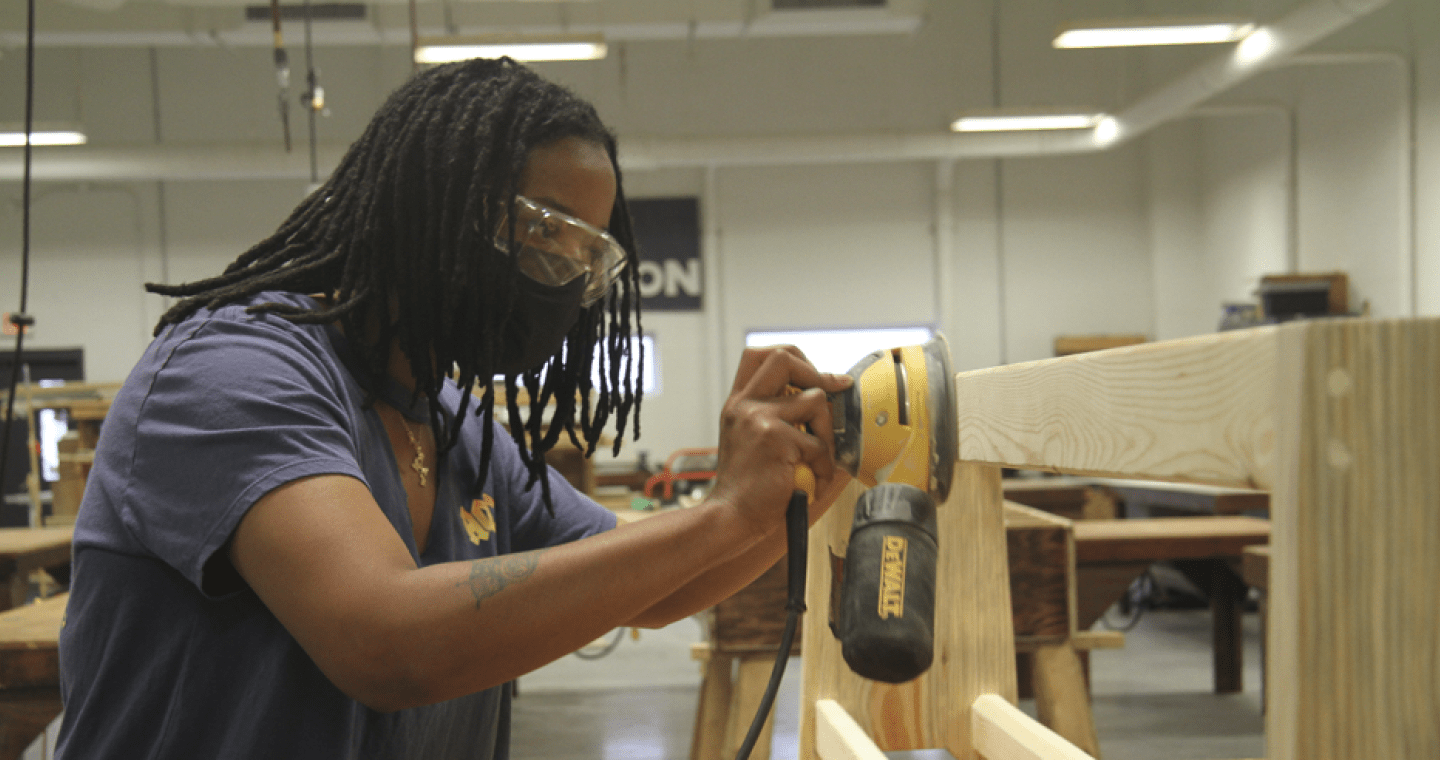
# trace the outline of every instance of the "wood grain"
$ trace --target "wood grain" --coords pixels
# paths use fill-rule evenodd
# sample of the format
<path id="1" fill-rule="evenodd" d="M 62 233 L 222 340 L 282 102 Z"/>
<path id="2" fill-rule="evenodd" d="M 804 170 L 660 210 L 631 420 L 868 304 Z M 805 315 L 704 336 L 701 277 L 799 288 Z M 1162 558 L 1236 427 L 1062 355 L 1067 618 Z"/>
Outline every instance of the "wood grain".
<path id="1" fill-rule="evenodd" d="M 971 710 L 972 734 L 974 738 L 974 750 L 987 760 L 1094 760 L 1092 756 L 1084 752 L 1030 717 L 996 694 L 987 694 L 976 698 Z"/>
<path id="2" fill-rule="evenodd" d="M 1272 526 L 1267 657 L 1267 757 L 1271 760 L 1339 760 L 1351 758 L 1414 760 L 1440 758 L 1440 571 L 1440 435 L 1440 319 L 1409 320 L 1325 320 L 1286 326 L 1280 345 L 1278 472 L 1271 505 Z"/>
<path id="3" fill-rule="evenodd" d="M 853 487 L 811 531 L 807 589 L 808 623 L 804 630 L 799 758 L 815 758 L 815 701 L 834 699 L 884 751 L 944 748 L 958 760 L 974 760 L 970 739 L 969 706 L 978 695 L 992 692 L 1014 700 L 1016 691 L 1013 638 L 999 472 L 994 466 L 958 465 L 949 500 L 937 510 L 939 541 L 934 664 L 927 673 L 910 682 L 896 686 L 863 679 L 850 672 L 826 623 L 830 611 L 831 555 L 844 553 L 859 487 Z"/>
<path id="4" fill-rule="evenodd" d="M 956 377 L 961 460 L 1056 472 L 1200 483 L 1265 490 L 1273 469 L 1275 437 L 1274 408 L 1277 328 L 1260 328 L 1143 345 L 962 373 Z"/>

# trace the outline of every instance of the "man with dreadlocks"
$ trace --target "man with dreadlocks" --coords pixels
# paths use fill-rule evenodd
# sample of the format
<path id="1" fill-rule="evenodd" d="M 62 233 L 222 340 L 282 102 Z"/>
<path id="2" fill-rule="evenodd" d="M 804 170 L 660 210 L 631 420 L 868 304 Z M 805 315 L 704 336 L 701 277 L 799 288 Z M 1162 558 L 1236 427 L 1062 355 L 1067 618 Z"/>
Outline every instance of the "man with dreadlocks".
<path id="1" fill-rule="evenodd" d="M 848 477 L 834 465 L 826 393 L 844 389 L 849 379 L 819 373 L 793 348 L 747 351 L 722 414 L 718 475 L 707 503 L 616 529 L 614 515 L 578 493 L 544 465 L 544 453 L 564 434 L 591 453 L 612 419 L 617 439 L 639 422 L 632 338 L 640 332 L 635 250 L 612 137 L 590 105 L 510 60 L 445 65 L 417 75 L 390 97 L 326 183 L 304 200 L 276 232 L 211 279 L 149 290 L 179 298 L 111 407 L 76 526 L 71 596 L 61 640 L 62 722 L 58 754 L 68 758 L 503 758 L 508 756 L 509 681 L 622 625 L 665 625 L 721 601 L 772 564 L 784 550 L 783 517 L 797 464 L 811 467 L 819 485 L 811 520 L 828 508 Z M 503 376 L 510 433 L 495 418 L 495 376 Z"/>

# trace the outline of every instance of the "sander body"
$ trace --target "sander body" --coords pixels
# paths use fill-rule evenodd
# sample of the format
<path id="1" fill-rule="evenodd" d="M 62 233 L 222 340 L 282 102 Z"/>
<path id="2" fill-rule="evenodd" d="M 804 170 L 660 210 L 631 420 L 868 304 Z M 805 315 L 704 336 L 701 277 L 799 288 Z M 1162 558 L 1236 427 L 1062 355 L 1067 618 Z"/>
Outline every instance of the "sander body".
<path id="1" fill-rule="evenodd" d="M 845 561 L 838 574 L 838 595 L 832 595 L 831 629 L 841 642 L 842 655 L 853 672 L 865 678 L 892 683 L 907 682 L 926 671 L 932 662 L 937 552 L 936 506 L 948 497 L 958 446 L 953 377 L 948 346 L 942 335 L 922 345 L 876 351 L 860 361 L 848 372 L 855 381 L 849 390 L 830 396 L 837 462 L 867 487 L 857 500 Z"/>

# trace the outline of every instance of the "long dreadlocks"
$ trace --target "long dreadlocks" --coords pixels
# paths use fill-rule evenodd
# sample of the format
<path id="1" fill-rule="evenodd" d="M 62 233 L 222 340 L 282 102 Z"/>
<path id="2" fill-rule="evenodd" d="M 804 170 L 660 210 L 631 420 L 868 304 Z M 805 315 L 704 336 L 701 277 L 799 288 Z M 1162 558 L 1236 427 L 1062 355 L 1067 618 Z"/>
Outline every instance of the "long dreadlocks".
<path id="1" fill-rule="evenodd" d="M 639 436 L 638 368 L 642 360 L 638 272 L 631 221 L 623 193 L 615 138 L 589 103 L 508 58 L 468 61 L 423 71 L 393 93 L 323 185 L 301 202 L 275 233 L 240 256 L 219 276 L 179 285 L 146 284 L 149 292 L 182 298 L 158 321 L 156 333 L 204 308 L 213 309 L 270 290 L 329 294 L 332 300 L 311 310 L 269 302 L 249 307 L 302 324 L 339 322 L 354 344 L 374 388 L 388 371 L 392 343 L 407 357 L 416 381 L 415 394 L 429 400 L 430 423 L 442 456 L 459 441 L 460 423 L 478 392 L 474 414 L 492 420 L 501 337 L 515 297 L 517 270 L 511 258 L 498 253 L 494 239 L 514 205 L 521 173 L 532 148 L 573 136 L 605 146 L 617 179 L 617 193 L 608 229 L 627 252 L 628 267 L 608 296 L 583 311 L 561 347 L 538 368 L 503 376 L 510 431 L 529 473 L 527 489 L 539 480 L 547 508 L 551 503 L 544 457 L 563 433 L 589 457 L 613 414 L 617 454 L 633 410 L 635 438 Z M 463 392 L 451 424 L 437 402 L 446 373 L 452 373 Z M 494 427 L 484 424 L 478 490 L 484 486 L 490 463 Z M 520 387 L 528 394 L 527 414 L 520 414 Z M 548 426 L 542 418 L 553 399 Z"/>

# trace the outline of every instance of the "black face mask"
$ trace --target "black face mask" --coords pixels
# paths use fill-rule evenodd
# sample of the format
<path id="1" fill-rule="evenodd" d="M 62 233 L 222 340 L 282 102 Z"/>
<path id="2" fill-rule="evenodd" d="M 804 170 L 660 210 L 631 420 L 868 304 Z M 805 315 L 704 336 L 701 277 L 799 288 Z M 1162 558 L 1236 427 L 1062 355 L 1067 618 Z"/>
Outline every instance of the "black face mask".
<path id="1" fill-rule="evenodd" d="M 578 317 L 587 279 L 581 276 L 562 286 L 549 286 L 540 284 L 521 274 L 517 277 L 518 291 L 512 307 L 512 314 L 502 337 L 502 345 L 497 370 L 504 374 L 517 374 L 536 367 L 557 351 Z"/>

